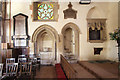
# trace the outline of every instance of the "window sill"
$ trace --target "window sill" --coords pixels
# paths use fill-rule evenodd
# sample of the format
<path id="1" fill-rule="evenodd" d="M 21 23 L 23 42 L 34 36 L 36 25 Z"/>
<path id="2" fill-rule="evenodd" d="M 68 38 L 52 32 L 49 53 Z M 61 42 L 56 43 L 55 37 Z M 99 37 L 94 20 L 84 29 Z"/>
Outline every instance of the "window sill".
<path id="1" fill-rule="evenodd" d="M 103 43 L 105 41 L 103 40 L 88 40 L 88 42 L 93 43 Z"/>

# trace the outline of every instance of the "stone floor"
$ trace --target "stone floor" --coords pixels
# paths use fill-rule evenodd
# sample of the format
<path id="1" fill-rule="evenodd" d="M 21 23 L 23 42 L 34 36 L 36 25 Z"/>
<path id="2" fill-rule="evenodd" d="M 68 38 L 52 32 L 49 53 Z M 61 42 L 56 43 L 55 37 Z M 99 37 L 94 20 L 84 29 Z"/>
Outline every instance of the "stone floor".
<path id="1" fill-rule="evenodd" d="M 118 63 L 107 63 L 109 62 L 101 63 L 92 63 L 85 61 L 82 62 L 71 64 L 77 72 L 76 78 L 94 79 L 101 78 L 105 79 L 106 78 L 110 79 L 113 78 L 113 79 L 116 78 L 114 79 L 118 78 Z M 55 79 L 57 78 L 55 70 L 55 67 L 53 66 L 42 66 L 39 68 L 41 69 L 36 71 L 36 76 L 34 77 L 38 79 L 43 78 Z"/>
<path id="2" fill-rule="evenodd" d="M 86 69 L 91 73 L 91 72 L 97 75 L 97 77 L 102 78 L 118 78 L 118 63 L 104 62 L 106 63 L 92 63 L 85 61 L 83 62 L 79 62 L 80 65 Z"/>
<path id="3" fill-rule="evenodd" d="M 97 78 L 92 74 L 88 72 L 88 71 L 78 64 L 71 64 L 73 68 L 77 71 L 76 78 Z"/>
<path id="4" fill-rule="evenodd" d="M 55 67 L 53 66 L 42 66 L 39 68 L 41 69 L 36 71 L 36 76 L 34 77 L 38 79 L 41 78 L 56 78 L 56 76 Z"/>

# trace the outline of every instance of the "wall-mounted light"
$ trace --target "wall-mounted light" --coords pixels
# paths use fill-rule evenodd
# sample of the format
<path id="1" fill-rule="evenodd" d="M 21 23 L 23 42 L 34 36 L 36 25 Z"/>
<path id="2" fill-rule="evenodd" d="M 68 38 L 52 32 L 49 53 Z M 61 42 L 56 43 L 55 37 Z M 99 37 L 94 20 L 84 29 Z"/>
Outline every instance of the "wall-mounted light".
<path id="1" fill-rule="evenodd" d="M 80 0 L 79 4 L 90 4 L 91 2 L 91 0 Z"/>

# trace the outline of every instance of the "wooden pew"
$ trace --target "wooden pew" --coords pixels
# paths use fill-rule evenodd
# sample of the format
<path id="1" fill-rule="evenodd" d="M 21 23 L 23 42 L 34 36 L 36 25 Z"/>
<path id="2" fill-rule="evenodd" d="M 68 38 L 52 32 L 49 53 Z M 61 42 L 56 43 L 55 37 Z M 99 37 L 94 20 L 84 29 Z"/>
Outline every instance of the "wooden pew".
<path id="1" fill-rule="evenodd" d="M 77 71 L 75 70 L 74 69 L 63 56 L 62 54 L 61 56 L 61 65 L 66 75 L 69 80 L 71 79 L 75 79 L 76 77 Z"/>

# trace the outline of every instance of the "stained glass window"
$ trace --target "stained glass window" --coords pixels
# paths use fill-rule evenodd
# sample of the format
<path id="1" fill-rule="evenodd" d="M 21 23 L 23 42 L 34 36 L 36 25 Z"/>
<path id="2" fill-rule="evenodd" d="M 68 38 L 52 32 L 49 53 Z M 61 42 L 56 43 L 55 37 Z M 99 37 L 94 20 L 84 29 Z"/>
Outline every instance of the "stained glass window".
<path id="1" fill-rule="evenodd" d="M 46 20 L 52 20 L 54 16 L 53 13 L 53 4 L 49 4 L 41 3 L 43 4 L 38 4 L 38 20 L 43 20 L 41 19 Z"/>
<path id="2" fill-rule="evenodd" d="M 33 21 L 58 21 L 58 11 L 59 7 L 58 2 L 49 2 L 46 1 L 42 2 L 33 2 L 33 9 L 31 6 L 31 8 L 33 12 L 33 16 L 32 14 Z"/>

